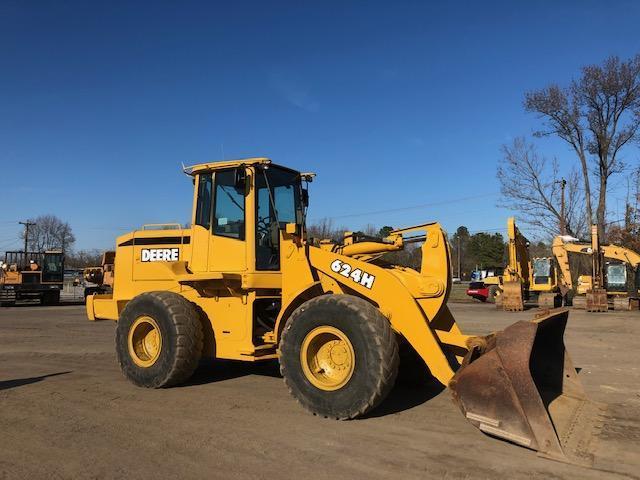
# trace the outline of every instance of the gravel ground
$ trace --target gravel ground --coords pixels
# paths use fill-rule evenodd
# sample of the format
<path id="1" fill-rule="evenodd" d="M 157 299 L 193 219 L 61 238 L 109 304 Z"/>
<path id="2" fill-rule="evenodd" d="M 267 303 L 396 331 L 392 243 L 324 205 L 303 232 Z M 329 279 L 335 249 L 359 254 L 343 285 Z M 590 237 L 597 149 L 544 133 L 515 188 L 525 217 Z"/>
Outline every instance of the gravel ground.
<path id="1" fill-rule="evenodd" d="M 596 314 L 572 311 L 565 340 L 589 397 L 608 404 L 608 420 L 599 437 L 595 467 L 590 469 L 545 460 L 528 450 L 484 436 L 464 419 L 446 392 L 399 384 L 384 404 L 368 418 L 347 422 L 326 421 L 305 413 L 288 394 L 278 373 L 277 364 L 244 364 L 224 362 L 202 366 L 185 387 L 149 391 L 132 386 L 122 377 L 114 355 L 114 322 L 87 322 L 82 305 L 49 307 L 27 306 L 0 309 L 0 478 L 211 478 L 230 479 L 419 478 L 545 478 L 569 479 L 640 478 L 640 379 L 638 343 L 640 312 Z M 464 332 L 483 333 L 502 328 L 518 319 L 532 318 L 533 312 L 513 313 L 498 312 L 489 304 L 451 304 L 452 311 Z"/>

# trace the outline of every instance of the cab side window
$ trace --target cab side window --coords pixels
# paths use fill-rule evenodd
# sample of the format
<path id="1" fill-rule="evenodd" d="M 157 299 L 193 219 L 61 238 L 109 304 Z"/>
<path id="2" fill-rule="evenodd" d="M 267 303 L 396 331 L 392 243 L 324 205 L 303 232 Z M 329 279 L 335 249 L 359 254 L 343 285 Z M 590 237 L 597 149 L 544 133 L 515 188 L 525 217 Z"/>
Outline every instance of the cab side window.
<path id="1" fill-rule="evenodd" d="M 195 223 L 209 230 L 211 225 L 212 188 L 212 177 L 211 173 L 199 175 L 198 186 L 198 198 L 197 202 Z"/>
<path id="2" fill-rule="evenodd" d="M 214 234 L 242 240 L 245 238 L 245 197 L 243 189 L 235 187 L 235 170 L 215 172 L 215 201 Z"/>

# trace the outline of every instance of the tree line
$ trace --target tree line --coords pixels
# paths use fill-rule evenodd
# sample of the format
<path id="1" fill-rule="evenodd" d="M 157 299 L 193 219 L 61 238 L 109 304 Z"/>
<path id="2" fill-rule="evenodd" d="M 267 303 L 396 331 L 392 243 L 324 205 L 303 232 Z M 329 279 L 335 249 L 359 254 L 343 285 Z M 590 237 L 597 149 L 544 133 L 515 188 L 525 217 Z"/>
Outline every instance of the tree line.
<path id="1" fill-rule="evenodd" d="M 471 234 L 466 226 L 460 226 L 453 235 L 449 237 L 451 257 L 451 269 L 454 276 L 458 276 L 458 264 L 460 268 L 460 276 L 462 280 L 468 280 L 473 270 L 490 267 L 503 267 L 507 260 L 507 250 L 503 235 L 499 233 L 476 232 Z M 325 218 L 307 227 L 308 238 L 327 239 L 340 243 L 344 236 L 344 232 L 352 231 L 349 227 L 343 226 L 336 228 L 331 219 Z M 409 245 L 404 249 L 397 252 L 390 252 L 383 255 L 381 259 L 387 262 L 419 269 L 421 261 L 421 251 L 419 246 Z M 371 223 L 356 234 L 380 238 L 387 237 L 394 228 L 390 226 L 376 227 Z M 540 241 L 531 246 L 532 256 L 548 256 L 550 252 L 550 246 Z"/>
<path id="2" fill-rule="evenodd" d="M 473 269 L 504 266 L 507 259 L 506 246 L 502 234 L 482 232 L 470 233 L 466 226 L 460 226 L 449 239 L 450 244 L 452 273 L 457 276 L 459 267 L 461 279 L 468 280 Z M 59 249 L 64 250 L 67 268 L 81 268 L 100 264 L 103 251 L 96 249 L 74 249 L 75 237 L 71 226 L 56 216 L 48 214 L 29 219 L 30 226 L 28 240 L 28 248 L 32 251 L 42 251 Z M 343 241 L 345 232 L 352 231 L 348 226 L 335 227 L 331 219 L 325 218 L 308 226 L 307 231 L 308 238 L 318 240 L 329 239 L 339 244 Z M 421 262 L 421 251 L 419 246 L 409 244 L 404 250 L 383 254 L 382 260 L 391 263 L 419 269 Z M 368 223 L 362 230 L 354 232 L 355 235 L 378 238 L 386 238 L 395 228 L 388 225 L 380 227 Z M 550 246 L 542 242 L 530 246 L 532 256 L 550 256 Z M 25 232 L 20 235 L 24 241 Z"/>

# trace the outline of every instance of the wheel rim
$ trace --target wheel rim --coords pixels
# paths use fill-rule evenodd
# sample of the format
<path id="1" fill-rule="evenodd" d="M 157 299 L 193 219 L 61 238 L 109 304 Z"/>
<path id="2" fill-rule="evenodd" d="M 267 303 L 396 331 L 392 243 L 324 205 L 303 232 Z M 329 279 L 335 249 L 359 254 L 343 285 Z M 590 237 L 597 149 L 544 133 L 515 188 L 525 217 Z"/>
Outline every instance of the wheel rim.
<path id="1" fill-rule="evenodd" d="M 155 320 L 148 316 L 142 316 L 137 318 L 129 330 L 128 339 L 128 346 L 129 354 L 136 365 L 145 368 L 152 366 L 157 360 L 160 354 L 162 345 L 162 338 L 159 327 Z"/>
<path id="2" fill-rule="evenodd" d="M 339 389 L 348 383 L 354 371 L 355 365 L 355 354 L 352 344 L 344 333 L 335 327 L 326 326 L 316 328 L 307 334 L 302 344 L 300 358 L 304 374 L 310 383 L 321 390 L 330 391 Z"/>

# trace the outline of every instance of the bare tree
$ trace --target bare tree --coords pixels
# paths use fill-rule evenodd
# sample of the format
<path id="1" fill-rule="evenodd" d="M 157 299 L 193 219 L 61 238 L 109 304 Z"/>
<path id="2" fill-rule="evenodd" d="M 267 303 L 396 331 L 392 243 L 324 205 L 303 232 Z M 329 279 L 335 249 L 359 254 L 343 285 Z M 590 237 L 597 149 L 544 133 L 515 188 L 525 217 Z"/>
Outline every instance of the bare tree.
<path id="1" fill-rule="evenodd" d="M 500 183 L 502 196 L 501 206 L 520 212 L 522 222 L 540 228 L 551 235 L 558 235 L 562 224 L 561 193 L 559 166 L 556 159 L 550 161 L 543 156 L 539 155 L 534 145 L 522 137 L 518 137 L 509 145 L 503 145 L 502 149 L 503 157 L 498 165 L 497 176 Z M 564 220 L 567 233 L 574 236 L 583 235 L 586 225 L 585 216 L 582 209 L 583 197 L 579 187 L 580 179 L 577 170 L 572 170 L 567 179 L 565 194 L 565 205 Z"/>
<path id="2" fill-rule="evenodd" d="M 344 236 L 344 232 L 349 231 L 349 227 L 343 226 L 336 228 L 331 218 L 325 218 L 319 219 L 316 223 L 312 223 L 307 226 L 307 234 L 309 238 L 313 238 L 318 240 L 322 240 L 326 239 L 341 242 Z"/>
<path id="3" fill-rule="evenodd" d="M 321 218 L 318 222 L 311 224 L 307 226 L 307 233 L 309 237 L 321 239 L 327 239 L 331 238 L 334 232 L 333 220 L 329 218 Z"/>
<path id="4" fill-rule="evenodd" d="M 89 250 L 80 250 L 69 253 L 66 256 L 66 264 L 71 267 L 76 268 L 82 268 L 90 266 L 97 266 L 101 265 L 102 258 L 103 252 L 97 249 L 93 249 Z"/>
<path id="5" fill-rule="evenodd" d="M 607 233 L 608 239 L 611 243 L 618 244 L 640 253 L 640 167 L 635 169 L 628 179 L 627 194 L 623 223 L 612 223 L 609 227 Z"/>
<path id="6" fill-rule="evenodd" d="M 362 233 L 367 236 L 374 237 L 378 236 L 380 231 L 379 227 L 375 226 L 374 224 L 368 223 L 361 232 Z"/>
<path id="7" fill-rule="evenodd" d="M 598 187 L 598 199 L 595 219 L 601 236 L 605 235 L 606 200 L 609 177 L 623 169 L 619 156 L 621 149 L 636 137 L 640 126 L 640 54 L 623 63 L 617 56 L 610 57 L 601 65 L 590 65 L 583 68 L 581 78 L 573 81 L 567 89 L 553 84 L 545 88 L 527 93 L 525 97 L 525 108 L 530 112 L 537 113 L 545 122 L 545 129 L 535 133 L 540 136 L 555 135 L 569 144 L 576 153 L 580 161 L 585 193 L 586 214 L 589 224 L 594 220 L 591 195 L 590 174 L 594 174 Z"/>
<path id="8" fill-rule="evenodd" d="M 31 251 L 42 251 L 59 248 L 64 251 L 71 250 L 75 241 L 75 237 L 69 224 L 63 221 L 54 215 L 49 214 L 45 215 L 41 215 L 35 218 L 29 219 L 29 222 L 34 224 L 29 229 L 28 246 Z M 21 236 L 24 240 L 24 231 Z"/>

